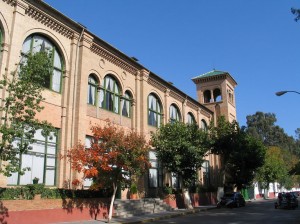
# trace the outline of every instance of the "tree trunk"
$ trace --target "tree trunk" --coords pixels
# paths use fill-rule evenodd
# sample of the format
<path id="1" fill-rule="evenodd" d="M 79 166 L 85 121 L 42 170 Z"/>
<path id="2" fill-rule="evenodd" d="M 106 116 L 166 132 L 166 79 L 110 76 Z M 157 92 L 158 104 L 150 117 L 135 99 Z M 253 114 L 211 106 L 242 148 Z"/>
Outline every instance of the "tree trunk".
<path id="1" fill-rule="evenodd" d="M 183 188 L 183 196 L 185 207 L 188 209 L 193 209 L 193 208 L 190 197 L 189 192 L 187 188 Z"/>
<path id="2" fill-rule="evenodd" d="M 112 218 L 113 206 L 115 198 L 115 197 L 117 190 L 117 186 L 114 182 L 113 185 L 113 194 L 111 200 L 109 211 L 108 222 L 109 223 Z"/>

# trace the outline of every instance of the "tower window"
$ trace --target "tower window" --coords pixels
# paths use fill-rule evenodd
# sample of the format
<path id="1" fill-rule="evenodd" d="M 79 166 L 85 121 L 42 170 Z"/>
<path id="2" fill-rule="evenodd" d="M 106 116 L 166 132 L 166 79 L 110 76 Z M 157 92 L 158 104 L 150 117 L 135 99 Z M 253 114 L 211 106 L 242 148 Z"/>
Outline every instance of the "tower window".
<path id="1" fill-rule="evenodd" d="M 218 102 L 222 101 L 222 99 L 221 92 L 219 88 L 215 89 L 213 92 L 214 98 L 214 102 Z"/>
<path id="2" fill-rule="evenodd" d="M 203 93 L 204 99 L 204 103 L 210 103 L 212 101 L 211 94 L 210 90 L 208 90 L 204 91 L 204 95 Z"/>

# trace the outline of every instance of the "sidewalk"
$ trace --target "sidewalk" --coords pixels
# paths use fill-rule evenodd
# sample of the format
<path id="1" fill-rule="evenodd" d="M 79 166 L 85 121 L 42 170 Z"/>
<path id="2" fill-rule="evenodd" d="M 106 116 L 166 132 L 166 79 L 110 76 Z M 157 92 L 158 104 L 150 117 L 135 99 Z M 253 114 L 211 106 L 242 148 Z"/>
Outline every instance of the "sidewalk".
<path id="1" fill-rule="evenodd" d="M 111 222 L 109 223 L 114 224 L 134 224 L 151 222 L 164 219 L 168 219 L 170 218 L 192 214 L 216 208 L 217 207 L 213 205 L 209 205 L 207 206 L 202 206 L 196 207 L 193 209 L 180 209 L 172 211 L 144 215 L 142 216 L 137 216 L 125 218 L 112 218 Z M 67 222 L 55 223 L 58 224 L 102 224 L 107 223 L 107 220 L 89 220 L 85 221 L 71 222 Z"/>

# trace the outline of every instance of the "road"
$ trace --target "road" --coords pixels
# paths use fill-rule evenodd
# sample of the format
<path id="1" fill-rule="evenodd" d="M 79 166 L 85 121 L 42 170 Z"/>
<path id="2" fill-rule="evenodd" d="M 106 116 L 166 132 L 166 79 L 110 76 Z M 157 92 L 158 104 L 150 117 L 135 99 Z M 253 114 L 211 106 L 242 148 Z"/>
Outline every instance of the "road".
<path id="1" fill-rule="evenodd" d="M 241 208 L 236 208 L 232 209 L 226 208 L 216 209 L 205 211 L 200 212 L 195 214 L 169 219 L 152 222 L 154 223 L 169 224 L 197 224 L 201 223 L 210 224 L 255 224 L 278 224 L 276 223 L 285 224 L 300 224 L 300 208 L 296 208 L 295 210 L 279 209 L 274 209 L 274 204 L 275 200 L 258 200 L 260 201 L 247 202 L 246 206 Z"/>

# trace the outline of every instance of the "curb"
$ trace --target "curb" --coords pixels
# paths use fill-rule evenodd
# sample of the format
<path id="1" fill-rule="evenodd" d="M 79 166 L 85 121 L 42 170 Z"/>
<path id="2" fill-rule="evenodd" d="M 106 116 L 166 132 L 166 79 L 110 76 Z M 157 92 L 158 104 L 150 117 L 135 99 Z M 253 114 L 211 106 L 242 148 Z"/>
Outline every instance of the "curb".
<path id="1" fill-rule="evenodd" d="M 199 213 L 199 212 L 204 211 L 215 209 L 218 207 L 211 207 L 209 208 L 197 208 L 185 211 L 179 212 L 174 213 L 176 214 L 168 214 L 156 217 L 148 218 L 146 218 L 142 220 L 130 221 L 119 222 L 117 223 L 124 224 L 134 224 L 145 223 L 152 222 L 160 220 L 173 218 L 187 215 Z"/>

